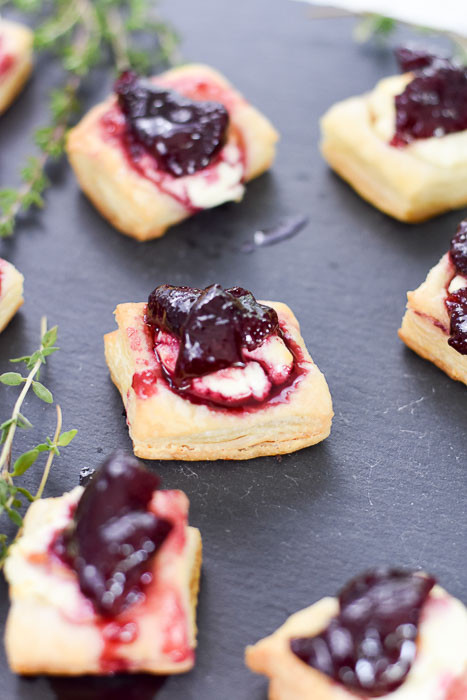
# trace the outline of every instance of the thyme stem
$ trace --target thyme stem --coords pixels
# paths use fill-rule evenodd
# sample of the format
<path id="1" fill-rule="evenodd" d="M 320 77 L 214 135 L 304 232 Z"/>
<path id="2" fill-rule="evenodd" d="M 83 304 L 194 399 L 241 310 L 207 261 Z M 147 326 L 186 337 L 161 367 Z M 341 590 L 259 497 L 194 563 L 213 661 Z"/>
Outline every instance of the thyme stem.
<path id="1" fill-rule="evenodd" d="M 23 402 L 42 363 L 41 359 L 39 358 L 30 372 L 14 406 L 11 418 L 12 422 L 0 456 L 1 477 L 11 482 L 11 478 L 9 470 L 9 465 L 11 458 L 11 452 L 13 440 L 17 426 L 17 422 Z M 42 317 L 41 322 L 41 340 L 47 331 L 47 321 L 46 317 Z M 40 348 L 41 352 L 44 348 L 42 339 Z"/>
<path id="2" fill-rule="evenodd" d="M 39 487 L 36 493 L 35 498 L 37 500 L 41 498 L 48 478 L 53 460 L 56 453 L 54 449 L 49 451 L 48 457 Z M 56 407 L 57 415 L 57 419 L 56 428 L 53 440 L 53 444 L 57 444 L 61 432 L 62 422 L 62 414 L 60 406 L 57 403 Z"/>

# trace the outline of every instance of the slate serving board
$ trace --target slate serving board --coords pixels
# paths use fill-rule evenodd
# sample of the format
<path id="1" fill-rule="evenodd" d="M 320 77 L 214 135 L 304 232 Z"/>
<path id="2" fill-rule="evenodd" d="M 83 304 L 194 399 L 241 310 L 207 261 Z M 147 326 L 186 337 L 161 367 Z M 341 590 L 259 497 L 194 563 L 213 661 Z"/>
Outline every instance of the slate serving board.
<path id="1" fill-rule="evenodd" d="M 79 428 L 78 437 L 56 462 L 47 487 L 47 495 L 57 495 L 77 484 L 80 467 L 95 467 L 114 447 L 130 448 L 121 401 L 109 379 L 103 356 L 102 334 L 114 328 L 112 312 L 118 302 L 144 300 L 153 287 L 164 282 L 202 286 L 213 282 L 248 287 L 260 298 L 286 301 L 296 312 L 311 354 L 328 379 L 336 413 L 331 437 L 322 444 L 288 456 L 229 463 L 152 462 L 167 487 L 184 489 L 191 500 L 191 522 L 200 528 L 204 539 L 204 561 L 198 617 L 200 642 L 194 672 L 162 682 L 149 677 L 102 679 L 20 679 L 10 674 L 1 650 L 1 700 L 92 699 L 185 700 L 265 700 L 266 682 L 250 673 L 243 664 L 243 648 L 277 627 L 292 612 L 336 590 L 358 571 L 380 563 L 420 566 L 436 574 L 443 585 L 467 603 L 466 558 L 466 389 L 406 349 L 396 337 L 408 290 L 417 286 L 445 250 L 463 212 L 454 212 L 415 227 L 397 223 L 366 204 L 328 170 L 317 149 L 319 116 L 335 101 L 370 89 L 378 79 L 395 71 L 394 60 L 387 49 L 357 46 L 352 39 L 353 19 L 310 20 L 307 6 L 285 0 L 239 0 L 235 2 L 173 0 L 162 7 L 181 32 L 185 59 L 208 62 L 225 73 L 274 123 L 282 134 L 277 162 L 271 173 L 250 184 L 244 203 L 227 205 L 198 216 L 173 229 L 163 239 L 142 245 L 115 232 L 82 196 L 67 164 L 54 168 L 45 211 L 27 218 L 13 239 L 0 242 L 0 255 L 12 261 L 25 274 L 26 305 L 0 338 L 0 371 L 7 371 L 9 358 L 36 348 L 41 313 L 59 325 L 59 352 L 51 359 L 43 378 L 63 407 L 64 429 Z M 46 120 L 47 91 L 61 78 L 58 70 L 42 58 L 28 87 L 0 123 L 1 183 L 9 185 L 30 149 L 31 131 Z M 309 214 L 310 223 L 297 237 L 247 255 L 240 250 L 256 230 L 291 214 Z M 31 395 L 24 410 L 35 425 L 34 434 L 20 436 L 24 448 L 53 430 L 53 410 Z M 98 75 L 85 97 L 88 107 L 108 93 L 110 77 Z M 15 388 L 0 388 L 2 415 L 6 417 L 16 395 Z M 2 622 L 7 614 L 7 589 L 1 581 Z"/>

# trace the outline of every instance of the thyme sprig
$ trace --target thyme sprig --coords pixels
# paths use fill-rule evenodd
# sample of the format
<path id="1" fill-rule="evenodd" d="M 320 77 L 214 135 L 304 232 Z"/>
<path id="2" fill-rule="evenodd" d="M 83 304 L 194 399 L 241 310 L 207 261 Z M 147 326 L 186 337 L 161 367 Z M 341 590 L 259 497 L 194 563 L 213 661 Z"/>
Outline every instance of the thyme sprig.
<path id="1" fill-rule="evenodd" d="M 38 23 L 35 32 L 35 50 L 48 52 L 60 60 L 65 75 L 63 86 L 53 91 L 50 97 L 50 124 L 35 131 L 35 142 L 40 151 L 39 155 L 30 157 L 20 174 L 22 184 L 17 188 L 8 187 L 0 190 L 0 237 L 12 236 L 19 216 L 34 206 L 41 208 L 44 204 L 43 193 L 51 183 L 46 173 L 48 163 L 61 157 L 64 151 L 67 130 L 80 110 L 79 94 L 84 82 L 98 65 L 108 64 L 110 58 L 113 66 L 119 71 L 131 67 L 142 72 L 147 71 L 151 65 L 175 63 L 178 59 L 177 51 L 178 37 L 170 25 L 159 18 L 155 0 L 0 0 L 0 6 L 13 6 L 19 10 L 32 14 Z M 157 39 L 157 46 L 149 50 L 142 50 L 140 46 L 152 38 Z"/>
<path id="2" fill-rule="evenodd" d="M 0 453 L 0 515 L 5 512 L 12 522 L 19 528 L 14 539 L 19 535 L 23 522 L 20 510 L 23 504 L 21 496 L 30 502 L 41 498 L 48 478 L 54 457 L 60 454 L 59 448 L 68 446 L 78 432 L 74 429 L 62 432 L 62 415 L 60 406 L 56 405 L 57 418 L 53 439 L 47 437 L 45 441 L 19 455 L 12 464 L 13 443 L 16 429 L 28 429 L 33 426 L 21 411 L 23 402 L 31 388 L 39 399 L 49 404 L 53 403 L 52 393 L 39 381 L 41 368 L 46 362 L 46 358 L 59 349 L 55 344 L 57 339 L 57 326 L 47 330 L 47 321 L 45 317 L 41 319 L 41 341 L 39 349 L 32 354 L 12 359 L 11 363 L 24 363 L 29 373 L 25 376 L 18 372 L 6 372 L 0 375 L 0 383 L 11 386 L 23 386 L 14 406 L 11 416 L 0 425 L 1 435 L 0 442 L 3 446 Z M 17 480 L 34 464 L 42 453 L 48 453 L 40 484 L 35 494 L 17 484 Z M 4 565 L 10 543 L 6 534 L 0 533 L 0 567 Z"/>

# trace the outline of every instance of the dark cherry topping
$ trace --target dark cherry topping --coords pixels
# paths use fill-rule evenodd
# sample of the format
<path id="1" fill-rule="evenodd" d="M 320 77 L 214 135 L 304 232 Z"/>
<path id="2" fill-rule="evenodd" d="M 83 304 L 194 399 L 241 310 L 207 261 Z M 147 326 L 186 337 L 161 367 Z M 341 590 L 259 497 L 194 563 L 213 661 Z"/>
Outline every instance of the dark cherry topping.
<path id="1" fill-rule="evenodd" d="M 194 101 L 170 89 L 159 87 L 149 80 L 140 77 L 131 71 L 123 72 L 114 85 L 119 104 L 125 116 L 128 128 L 134 140 L 141 145 L 155 157 L 161 169 L 176 177 L 192 174 L 208 166 L 225 143 L 229 119 L 228 111 L 221 103 L 210 101 Z"/>
<path id="2" fill-rule="evenodd" d="M 463 355 L 467 355 L 467 282 L 465 287 L 448 295 L 446 299 L 446 306 L 450 319 L 450 338 L 447 340 L 449 345 Z M 455 235 L 452 240 L 449 255 L 457 274 L 467 277 L 467 219 L 460 223 Z"/>
<path id="3" fill-rule="evenodd" d="M 463 355 L 467 355 L 467 286 L 453 293 L 449 294 L 445 302 L 450 318 L 450 336 L 448 340 L 449 345 Z"/>
<path id="4" fill-rule="evenodd" d="M 113 618 L 129 606 L 144 599 L 144 588 L 152 579 L 150 572 L 151 560 L 166 539 L 173 526 L 169 521 L 158 517 L 148 509 L 153 493 L 160 486 L 159 478 L 147 470 L 134 459 L 121 452 L 116 452 L 106 460 L 87 485 L 77 505 L 72 524 L 55 543 L 55 552 L 76 571 L 81 590 L 92 602 L 97 612 L 104 617 Z"/>
<path id="5" fill-rule="evenodd" d="M 402 93 L 395 97 L 396 113 L 396 131 L 390 145 L 397 146 L 404 146 L 416 139 L 438 137 L 467 129 L 467 68 L 447 59 L 427 55 L 418 58 L 425 66 L 415 71 L 415 76 Z M 405 62 L 406 67 L 410 60 L 407 56 Z M 415 56 L 412 61 L 418 61 Z"/>
<path id="6" fill-rule="evenodd" d="M 458 274 L 462 275 L 467 277 L 467 220 L 465 220 L 460 223 L 455 235 L 451 242 L 450 253 L 450 257 L 456 269 Z"/>
<path id="7" fill-rule="evenodd" d="M 291 650 L 303 661 L 355 692 L 371 697 L 385 695 L 397 689 L 404 681 L 415 658 L 419 623 L 422 609 L 435 582 L 434 578 L 400 570 L 378 569 L 363 574 L 349 583 L 339 594 L 340 612 L 323 632 L 317 636 L 291 639 Z"/>
<path id="8" fill-rule="evenodd" d="M 180 347 L 176 365 L 172 380 L 179 386 L 187 385 L 192 379 L 232 366 L 244 366 L 242 347 L 251 350 L 257 347 L 270 335 L 278 331 L 278 315 L 272 308 L 259 304 L 250 292 L 239 287 L 224 290 L 218 283 L 203 289 L 164 285 L 157 287 L 149 297 L 147 309 L 147 322 L 157 329 L 169 332 L 180 340 Z"/>
<path id="9" fill-rule="evenodd" d="M 425 49 L 407 46 L 399 46 L 395 48 L 394 52 L 400 68 L 403 72 L 414 71 L 430 66 L 433 62 L 439 58 L 436 54 Z"/>

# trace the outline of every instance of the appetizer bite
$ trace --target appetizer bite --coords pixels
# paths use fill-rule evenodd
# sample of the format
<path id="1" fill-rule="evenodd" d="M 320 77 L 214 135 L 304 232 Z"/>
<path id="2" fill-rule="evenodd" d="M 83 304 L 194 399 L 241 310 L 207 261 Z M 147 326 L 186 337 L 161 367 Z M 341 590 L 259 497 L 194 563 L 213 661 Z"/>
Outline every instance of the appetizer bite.
<path id="1" fill-rule="evenodd" d="M 162 236 L 168 228 L 197 212 L 230 201 L 241 201 L 245 190 L 245 183 L 268 169 L 273 161 L 278 135 L 268 120 L 246 101 L 219 73 L 204 65 L 186 65 L 151 78 L 143 78 L 130 71 L 123 73 L 115 83 L 115 95 L 93 108 L 69 134 L 67 148 L 69 159 L 83 190 L 103 215 L 120 231 L 139 240 L 146 240 Z"/>
<path id="2" fill-rule="evenodd" d="M 408 293 L 407 309 L 398 334 L 406 345 L 424 358 L 432 362 L 454 379 L 467 383 L 467 220 L 461 222 L 452 241 L 449 252 L 444 255 L 436 266 L 431 269 L 426 279 L 418 289 Z"/>
<path id="3" fill-rule="evenodd" d="M 331 108 L 322 119 L 322 152 L 328 164 L 364 198 L 387 214 L 406 222 L 421 221 L 446 210 L 462 207 L 467 204 L 467 68 L 450 60 L 427 53 L 403 49 L 398 52 L 399 61 L 405 74 L 381 80 L 372 92 L 340 102 Z"/>
<path id="4" fill-rule="evenodd" d="M 23 287 L 24 277 L 13 265 L 5 260 L 0 258 L 0 332 L 4 329 L 24 302 L 23 293 Z"/>
<path id="5" fill-rule="evenodd" d="M 195 616 L 201 561 L 201 540 L 199 530 L 187 525 L 188 499 L 181 491 L 159 491 L 159 479 L 132 458 L 117 452 L 107 459 L 85 488 L 79 487 L 61 497 L 35 501 L 30 507 L 25 519 L 23 533 L 11 549 L 5 565 L 5 574 L 10 586 L 11 605 L 6 628 L 6 651 L 11 670 L 24 674 L 58 674 L 62 675 L 105 674 L 123 671 L 170 674 L 186 672 L 193 667 L 196 642 Z"/>
<path id="6" fill-rule="evenodd" d="M 0 115 L 8 108 L 22 88 L 31 72 L 33 63 L 32 58 L 33 34 L 29 28 L 18 23 L 0 19 Z"/>
<path id="7" fill-rule="evenodd" d="M 320 441 L 329 435 L 333 413 L 330 393 L 324 377 L 312 360 L 302 339 L 296 318 L 286 305 L 278 302 L 258 302 L 250 292 L 238 287 L 223 289 L 218 283 L 202 289 L 161 285 L 150 294 L 148 303 L 128 303 L 118 305 L 115 314 L 119 329 L 105 336 L 105 352 L 112 379 L 121 393 L 135 455 L 151 459 L 212 460 L 219 459 L 246 459 L 259 456 L 289 453 Z"/>
<path id="8" fill-rule="evenodd" d="M 336 598 L 328 597 L 293 615 L 276 632 L 246 650 L 246 663 L 254 671 L 270 677 L 269 699 L 276 700 L 364 700 L 374 697 L 401 700 L 465 700 L 467 696 L 467 611 L 464 605 L 435 584 L 435 579 L 418 572 L 382 569 L 367 572 L 350 582 Z"/>

